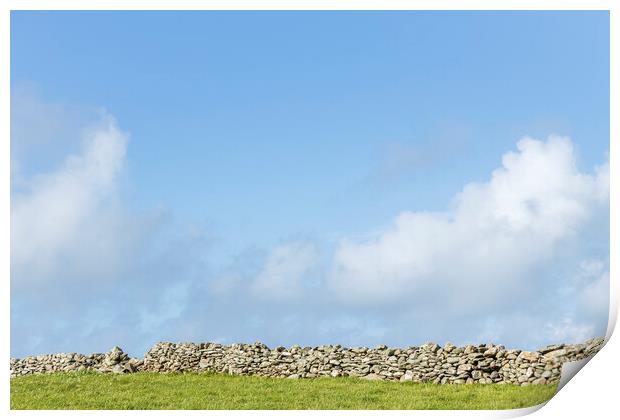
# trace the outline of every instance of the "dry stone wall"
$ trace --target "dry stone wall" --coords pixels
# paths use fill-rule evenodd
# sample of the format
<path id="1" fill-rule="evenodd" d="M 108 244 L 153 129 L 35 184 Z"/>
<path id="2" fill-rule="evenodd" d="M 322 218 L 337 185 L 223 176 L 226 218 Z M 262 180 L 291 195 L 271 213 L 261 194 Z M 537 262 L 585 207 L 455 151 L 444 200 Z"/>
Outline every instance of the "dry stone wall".
<path id="1" fill-rule="evenodd" d="M 271 349 L 262 343 L 225 345 L 214 343 L 157 343 L 145 354 L 144 359 L 131 358 L 118 347 L 114 347 L 110 352 L 87 355 L 68 353 L 27 357 L 10 361 L 11 377 L 33 374 L 64 372 L 95 371 L 104 373 L 163 372 L 217 372 L 238 375 L 250 375 L 296 379 L 305 378 L 349 376 L 372 380 L 407 381 L 441 383 L 507 383 L 524 385 L 551 383 L 559 380 L 562 363 L 581 359 L 595 354 L 604 344 L 603 338 L 594 338 L 581 344 L 565 345 L 551 345 L 537 351 L 509 350 L 493 344 L 473 345 L 457 347 L 448 343 L 442 347 L 430 342 L 418 347 L 390 348 L 386 346 L 350 348 L 334 345 L 315 347 L 278 347 Z"/>

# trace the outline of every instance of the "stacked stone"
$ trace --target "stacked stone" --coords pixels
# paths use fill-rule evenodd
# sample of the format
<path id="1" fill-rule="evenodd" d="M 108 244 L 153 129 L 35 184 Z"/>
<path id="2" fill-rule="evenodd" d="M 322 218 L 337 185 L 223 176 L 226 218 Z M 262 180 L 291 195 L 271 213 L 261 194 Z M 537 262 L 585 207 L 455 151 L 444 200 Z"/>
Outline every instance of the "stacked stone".
<path id="1" fill-rule="evenodd" d="M 322 376 L 349 376 L 380 380 L 446 383 L 489 383 L 542 384 L 559 380 L 562 362 L 580 359 L 594 354 L 603 343 L 603 339 L 593 339 L 584 344 L 549 346 L 537 352 L 506 350 L 503 346 L 487 345 L 457 347 L 448 343 L 443 348 L 433 343 L 402 349 L 380 346 L 372 349 L 364 348 L 345 348 L 338 346 L 302 347 L 298 346 L 269 348 L 261 343 L 225 346 L 213 343 L 191 344 L 157 343 L 145 356 L 144 369 L 157 372 L 200 371 L 222 372 L 230 374 L 296 378 L 312 378 Z"/>
<path id="2" fill-rule="evenodd" d="M 36 374 L 60 372 L 76 372 L 89 371 L 121 373 L 130 373 L 138 371 L 142 365 L 142 361 L 138 359 L 131 359 L 119 347 L 115 347 L 107 353 L 96 353 L 88 355 L 84 355 L 76 353 L 64 353 L 26 357 L 21 359 L 12 358 L 10 362 L 10 371 L 11 377 L 32 374 Z"/>
<path id="3" fill-rule="evenodd" d="M 93 370 L 101 372 L 126 373 L 140 371 L 163 372 L 217 372 L 238 375 L 250 375 L 286 378 L 305 378 L 349 376 L 372 380 L 427 382 L 447 384 L 480 383 L 543 384 L 559 380 L 562 363 L 591 356 L 597 352 L 603 344 L 603 338 L 596 338 L 581 344 L 548 346 L 535 352 L 506 349 L 502 346 L 487 344 L 458 347 L 448 343 L 442 347 L 432 343 L 403 349 L 380 346 L 371 349 L 364 347 L 348 348 L 337 345 L 310 347 L 294 346 L 287 348 L 281 346 L 271 349 L 262 343 L 225 345 L 214 343 L 156 343 L 145 355 L 144 360 L 130 359 L 118 346 L 105 354 L 85 356 L 75 354 L 29 357 L 22 359 L 11 359 L 11 376 L 35 373 Z"/>
<path id="4" fill-rule="evenodd" d="M 75 353 L 60 353 L 47 355 L 31 356 L 20 359 L 12 358 L 10 362 L 11 377 L 32 374 L 36 374 L 62 372 L 73 372 L 89 370 L 93 370 L 100 366 L 106 354 L 95 353 L 87 356 Z"/>
<path id="5" fill-rule="evenodd" d="M 101 363 L 97 368 L 97 371 L 104 373 L 108 372 L 117 373 L 131 373 L 136 372 L 141 369 L 143 362 L 138 359 L 131 359 L 120 347 L 116 346 L 106 354 Z"/>
<path id="6" fill-rule="evenodd" d="M 219 344 L 207 343 L 198 344 L 190 343 L 156 343 L 145 355 L 143 363 L 143 370 L 155 372 L 174 372 L 197 371 L 202 356 L 210 356 L 211 363 L 208 367 L 213 371 L 219 371 L 219 367 L 224 354 L 223 346 Z"/>

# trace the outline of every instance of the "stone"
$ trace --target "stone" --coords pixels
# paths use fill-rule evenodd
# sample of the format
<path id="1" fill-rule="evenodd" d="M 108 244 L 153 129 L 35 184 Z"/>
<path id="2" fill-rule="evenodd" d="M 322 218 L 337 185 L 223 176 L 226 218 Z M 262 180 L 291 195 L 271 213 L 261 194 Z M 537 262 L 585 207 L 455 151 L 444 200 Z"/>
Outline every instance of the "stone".
<path id="1" fill-rule="evenodd" d="M 468 372 L 472 370 L 473 368 L 474 367 L 470 364 L 469 364 L 465 363 L 467 364 L 462 364 L 457 367 L 457 374 L 463 373 L 464 372 Z"/>
<path id="2" fill-rule="evenodd" d="M 456 349 L 457 347 L 451 343 L 450 342 L 446 342 L 443 347 L 444 351 L 448 352 L 448 353 Z"/>
<path id="3" fill-rule="evenodd" d="M 490 356 L 494 356 L 497 354 L 498 350 L 498 348 L 496 347 L 491 347 L 482 354 L 486 357 Z"/>
<path id="4" fill-rule="evenodd" d="M 536 362 L 539 358 L 540 354 L 537 352 L 522 351 L 519 355 L 518 358 L 526 361 L 532 362 Z"/>
<path id="5" fill-rule="evenodd" d="M 547 353 L 560 349 L 564 346 L 560 344 L 555 344 L 557 345 L 550 345 L 544 348 L 539 350 L 540 353 L 544 355 Z"/>
<path id="6" fill-rule="evenodd" d="M 124 353 L 120 347 L 116 346 L 110 350 L 106 356 L 106 358 L 110 361 L 117 362 L 121 360 Z"/>
<path id="7" fill-rule="evenodd" d="M 545 354 L 545 358 L 549 358 L 553 359 L 554 358 L 558 358 L 566 356 L 568 352 L 567 351 L 565 348 L 560 348 L 562 349 L 558 349 L 551 351 L 550 351 Z"/>
<path id="8" fill-rule="evenodd" d="M 118 374 L 143 371 L 154 372 L 217 372 L 233 374 L 298 379 L 320 377 L 352 376 L 372 380 L 433 383 L 477 383 L 537 384 L 552 383 L 559 380 L 562 363 L 589 357 L 598 351 L 605 342 L 601 337 L 582 344 L 549 346 L 537 352 L 508 350 L 494 344 L 457 347 L 448 343 L 442 348 L 431 342 L 419 347 L 412 346 L 403 349 L 380 346 L 373 348 L 348 348 L 337 345 L 310 347 L 293 346 L 289 349 L 279 346 L 272 350 L 262 343 L 225 345 L 214 343 L 157 343 L 140 359 L 130 358 L 117 345 L 106 353 L 97 353 L 86 356 L 75 353 L 10 358 L 10 377 L 58 372 L 89 371 Z"/>
<path id="9" fill-rule="evenodd" d="M 413 377 L 413 373 L 411 371 L 407 371 L 400 377 L 400 381 L 403 382 L 412 381 L 414 376 Z"/>

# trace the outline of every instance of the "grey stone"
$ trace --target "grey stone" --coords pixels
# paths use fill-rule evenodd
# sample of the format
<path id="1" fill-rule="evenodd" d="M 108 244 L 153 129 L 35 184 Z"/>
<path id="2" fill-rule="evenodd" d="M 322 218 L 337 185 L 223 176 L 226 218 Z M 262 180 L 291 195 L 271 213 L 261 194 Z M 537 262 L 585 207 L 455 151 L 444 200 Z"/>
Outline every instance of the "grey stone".
<path id="1" fill-rule="evenodd" d="M 156 343 L 145 355 L 143 359 L 129 358 L 120 347 L 115 347 L 106 353 L 97 353 L 86 356 L 74 353 L 34 356 L 10 359 L 10 377 L 26 375 L 90 370 L 103 373 L 129 373 L 142 371 L 157 372 L 200 372 L 204 371 L 221 372 L 239 375 L 255 375 L 284 378 L 310 378 L 322 376 L 350 376 L 373 380 L 437 383 L 483 383 L 538 384 L 554 382 L 559 380 L 562 363 L 589 357 L 598 351 L 604 343 L 604 339 L 594 339 L 583 344 L 550 346 L 537 352 L 514 350 L 505 350 L 502 346 L 485 345 L 458 347 L 447 344 L 442 348 L 433 343 L 403 349 L 380 346 L 373 349 L 363 348 L 350 349 L 337 345 L 333 346 L 305 347 L 293 346 L 289 350 L 281 346 L 272 350 L 262 344 L 243 344 L 225 345 L 213 343 Z"/>
<path id="2" fill-rule="evenodd" d="M 414 376 L 413 377 L 413 373 L 410 371 L 408 371 L 400 377 L 400 380 L 401 382 L 412 381 Z"/>
<path id="3" fill-rule="evenodd" d="M 545 356 L 545 358 L 558 358 L 566 356 L 568 352 L 567 351 L 565 348 L 560 348 L 562 349 L 557 349 L 546 353 Z"/>

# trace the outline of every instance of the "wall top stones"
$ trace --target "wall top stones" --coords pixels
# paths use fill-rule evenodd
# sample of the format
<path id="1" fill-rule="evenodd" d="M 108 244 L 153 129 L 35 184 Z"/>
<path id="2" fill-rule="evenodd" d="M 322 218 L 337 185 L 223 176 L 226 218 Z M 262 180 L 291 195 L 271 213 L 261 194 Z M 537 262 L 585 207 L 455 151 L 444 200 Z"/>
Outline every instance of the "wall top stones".
<path id="1" fill-rule="evenodd" d="M 592 356 L 604 345 L 604 338 L 594 338 L 580 344 L 556 344 L 534 351 L 523 351 L 492 344 L 468 345 L 460 348 L 447 342 L 443 347 L 433 343 L 427 343 L 418 347 L 392 348 L 384 345 L 371 348 L 363 347 L 349 348 L 338 345 L 325 345 L 316 347 L 280 346 L 271 349 L 262 343 L 225 345 L 216 343 L 156 343 L 145 355 L 143 359 L 131 358 L 117 346 L 108 352 L 88 355 L 73 353 L 33 356 L 10 360 L 11 377 L 44 373 L 94 371 L 103 373 L 166 372 L 216 372 L 239 375 L 252 375 L 295 379 L 304 378 L 349 376 L 372 380 L 405 381 L 443 383 L 507 383 L 524 385 L 554 382 L 559 380 L 562 363 Z"/>

